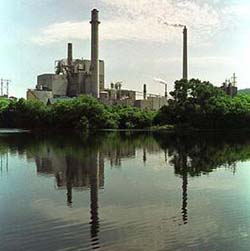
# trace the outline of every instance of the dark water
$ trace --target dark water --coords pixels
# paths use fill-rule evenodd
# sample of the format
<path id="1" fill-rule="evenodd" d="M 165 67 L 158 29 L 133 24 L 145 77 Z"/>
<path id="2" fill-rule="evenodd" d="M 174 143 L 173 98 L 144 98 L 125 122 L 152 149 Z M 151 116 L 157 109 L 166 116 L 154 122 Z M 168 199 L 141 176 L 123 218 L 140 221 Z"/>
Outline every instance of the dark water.
<path id="1" fill-rule="evenodd" d="M 50 251 L 93 250 L 125 251 L 184 250 L 250 250 L 250 137 L 235 135 L 226 136 L 216 135 L 174 136 L 176 135 L 141 133 L 100 133 L 86 137 L 60 135 L 40 136 L 29 134 L 10 134 L 0 133 L 0 250 Z"/>

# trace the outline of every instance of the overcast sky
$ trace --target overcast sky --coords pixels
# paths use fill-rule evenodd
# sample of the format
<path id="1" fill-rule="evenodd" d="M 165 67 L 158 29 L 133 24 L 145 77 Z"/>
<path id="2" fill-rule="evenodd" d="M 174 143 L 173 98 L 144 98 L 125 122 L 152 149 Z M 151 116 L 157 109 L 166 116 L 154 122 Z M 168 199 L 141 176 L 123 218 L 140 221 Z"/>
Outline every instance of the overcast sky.
<path id="1" fill-rule="evenodd" d="M 154 81 L 154 77 L 166 80 L 171 88 L 175 79 L 181 79 L 182 71 L 182 29 L 169 27 L 159 23 L 159 19 L 171 23 L 178 23 L 187 25 L 189 38 L 189 78 L 193 77 L 208 80 L 216 85 L 220 85 L 225 79 L 231 77 L 235 71 L 238 78 L 238 87 L 243 88 L 250 87 L 249 75 L 250 63 L 250 31 L 249 27 L 250 19 L 250 0 L 93 0 L 0 0 L 0 14 L 0 77 L 11 79 L 11 95 L 25 98 L 26 88 L 33 88 L 36 84 L 36 76 L 43 73 L 49 73 L 54 71 L 54 61 L 66 57 L 66 47 L 68 42 L 73 42 L 75 58 L 90 58 L 90 12 L 92 8 L 98 8 L 100 12 L 100 55 L 106 65 L 106 87 L 113 81 L 123 81 L 123 87 L 141 91 L 143 83 L 148 84 L 148 88 L 151 93 L 163 93 L 163 87 Z"/>

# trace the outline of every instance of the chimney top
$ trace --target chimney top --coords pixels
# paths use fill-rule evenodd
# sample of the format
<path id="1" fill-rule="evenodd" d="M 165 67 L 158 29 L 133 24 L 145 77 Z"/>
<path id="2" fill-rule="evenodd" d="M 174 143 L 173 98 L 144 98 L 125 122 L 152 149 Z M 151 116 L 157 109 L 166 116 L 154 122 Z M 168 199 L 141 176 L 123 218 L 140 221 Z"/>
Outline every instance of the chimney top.
<path id="1" fill-rule="evenodd" d="M 95 22 L 100 23 L 99 20 L 99 11 L 96 9 L 94 9 L 90 12 L 92 13 L 91 22 L 89 23 L 91 23 Z"/>

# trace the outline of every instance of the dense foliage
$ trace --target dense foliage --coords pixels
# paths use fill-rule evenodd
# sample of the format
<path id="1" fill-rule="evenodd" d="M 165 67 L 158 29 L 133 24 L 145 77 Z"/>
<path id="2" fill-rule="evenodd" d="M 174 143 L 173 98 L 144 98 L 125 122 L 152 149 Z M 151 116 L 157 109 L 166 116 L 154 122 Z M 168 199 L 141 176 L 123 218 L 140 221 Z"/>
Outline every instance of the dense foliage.
<path id="1" fill-rule="evenodd" d="M 0 99 L 0 127 L 13 128 L 38 129 L 66 129 L 77 130 L 100 129 L 143 129 L 152 127 L 156 128 L 160 127 L 170 129 L 173 125 L 176 128 L 185 127 L 201 129 L 248 129 L 250 122 L 250 95 L 239 94 L 233 98 L 225 94 L 223 90 L 214 86 L 208 82 L 201 82 L 200 80 L 192 79 L 190 81 L 184 80 L 176 81 L 174 91 L 170 93 L 172 97 L 169 101 L 168 106 L 164 106 L 157 112 L 142 110 L 138 108 L 127 106 L 109 105 L 105 105 L 101 103 L 96 99 L 90 96 L 81 96 L 77 98 L 62 100 L 50 105 L 45 105 L 41 102 L 21 99 L 15 100 Z"/>
<path id="2" fill-rule="evenodd" d="M 191 127 L 202 129 L 237 129 L 248 128 L 250 124 L 250 96 L 246 95 L 237 95 L 236 97 L 232 98 L 224 93 L 220 88 L 214 87 L 210 82 L 202 82 L 199 80 L 193 79 L 189 81 L 184 80 L 176 81 L 174 90 L 171 94 L 172 98 L 169 102 L 169 105 L 162 108 L 157 115 L 155 119 L 155 124 L 166 125 L 164 124 L 185 125 Z"/>
<path id="3" fill-rule="evenodd" d="M 82 96 L 72 99 L 59 101 L 51 105 L 47 106 L 38 101 L 26 100 L 22 99 L 16 100 L 0 100 L 0 126 L 10 128 L 41 129 L 51 128 L 52 129 L 77 129 L 81 130 L 92 129 L 133 129 L 148 128 L 152 126 L 152 123 L 155 113 L 151 112 L 143 111 L 140 109 L 132 107 L 116 106 L 112 106 L 104 105 L 94 98 L 90 96 Z"/>
<path id="4" fill-rule="evenodd" d="M 241 94 L 250 95 L 250 88 L 248 88 L 244 89 L 238 90 L 238 94 Z"/>

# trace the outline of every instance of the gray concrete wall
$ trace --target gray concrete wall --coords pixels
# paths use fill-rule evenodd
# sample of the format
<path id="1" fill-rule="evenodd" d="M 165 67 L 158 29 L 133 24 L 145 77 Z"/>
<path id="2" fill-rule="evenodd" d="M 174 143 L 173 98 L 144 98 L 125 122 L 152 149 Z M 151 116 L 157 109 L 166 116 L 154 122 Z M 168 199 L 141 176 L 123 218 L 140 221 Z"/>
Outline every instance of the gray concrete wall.
<path id="1" fill-rule="evenodd" d="M 167 105 L 167 101 L 166 97 L 149 97 L 148 99 L 151 104 L 151 109 L 154 110 L 159 110 L 162 106 Z"/>
<path id="2" fill-rule="evenodd" d="M 52 79 L 52 91 L 54 96 L 66 96 L 67 94 L 67 90 L 68 84 L 67 79 L 65 75 L 54 75 Z"/>
<path id="3" fill-rule="evenodd" d="M 37 89 L 31 90 L 29 89 L 27 92 L 27 99 L 30 100 L 37 100 L 43 102 L 45 104 L 47 104 L 49 98 L 53 98 L 53 96 L 52 91 L 51 91 L 35 90 Z"/>
<path id="4" fill-rule="evenodd" d="M 50 74 L 52 73 L 39 75 L 37 78 L 37 89 L 42 90 L 52 91 L 54 96 L 58 97 L 59 96 L 67 96 L 67 95 L 71 97 L 76 96 L 83 94 L 91 94 L 93 90 L 91 83 L 91 73 L 90 69 L 91 65 L 91 60 L 86 60 L 76 59 L 73 63 L 73 78 L 69 87 L 66 75 Z M 99 62 L 100 74 L 99 78 L 100 82 L 100 91 L 104 91 L 105 77 L 104 70 L 105 64 L 104 66 L 104 61 L 100 60 Z"/>
<path id="5" fill-rule="evenodd" d="M 148 97 L 148 99 L 146 100 L 136 100 L 135 102 L 135 106 L 142 109 L 154 110 L 158 110 L 163 106 L 168 104 L 167 99 L 164 97 Z"/>
<path id="6" fill-rule="evenodd" d="M 146 110 L 151 110 L 151 102 L 148 100 L 136 100 L 134 104 L 134 106 L 144 110 L 148 109 Z"/>
<path id="7" fill-rule="evenodd" d="M 100 77 L 99 75 L 100 86 L 99 84 L 100 88 L 100 91 L 103 91 L 105 88 L 105 66 L 104 61 L 100 60 L 99 63 L 99 71 Z"/>
<path id="8" fill-rule="evenodd" d="M 53 76 L 56 74 L 42 74 L 37 77 L 37 89 L 52 90 L 52 82 Z"/>
<path id="9" fill-rule="evenodd" d="M 49 74 L 42 74 L 37 77 L 37 89 L 40 90 L 45 90 L 52 91 L 54 96 L 66 96 L 67 92 L 67 79 L 65 75 Z"/>

